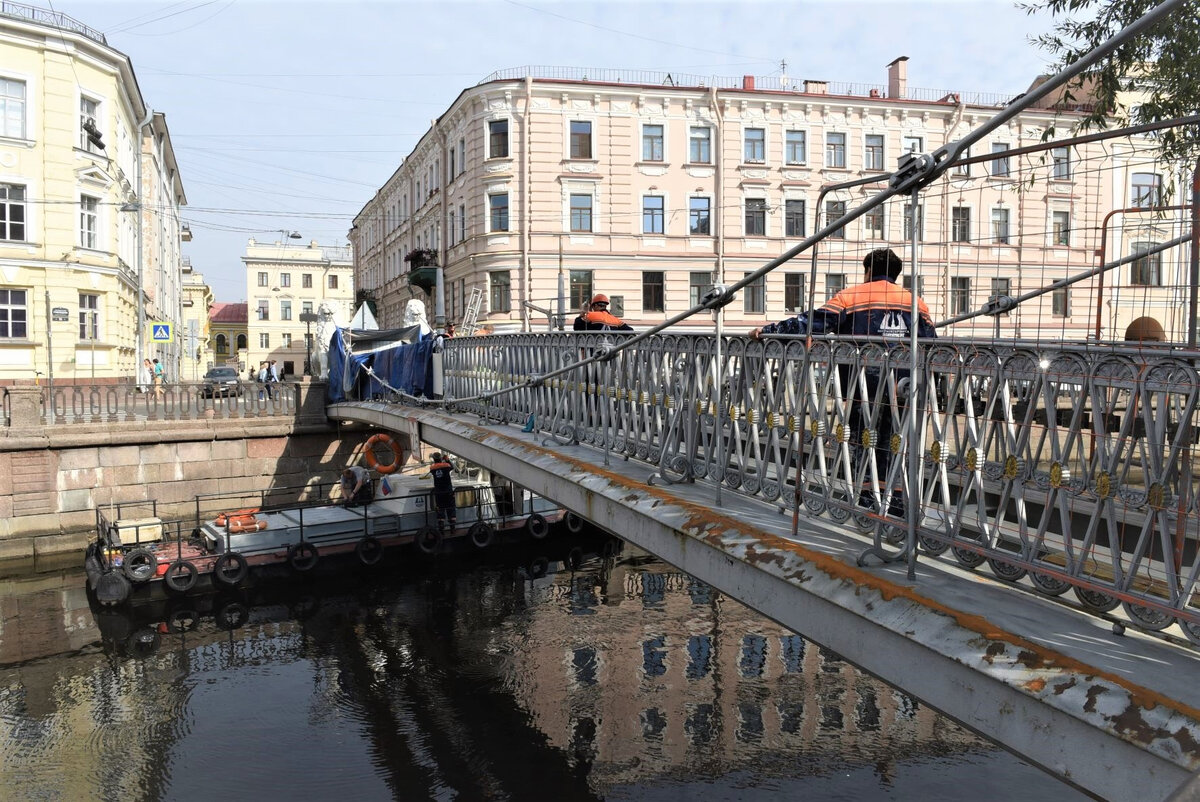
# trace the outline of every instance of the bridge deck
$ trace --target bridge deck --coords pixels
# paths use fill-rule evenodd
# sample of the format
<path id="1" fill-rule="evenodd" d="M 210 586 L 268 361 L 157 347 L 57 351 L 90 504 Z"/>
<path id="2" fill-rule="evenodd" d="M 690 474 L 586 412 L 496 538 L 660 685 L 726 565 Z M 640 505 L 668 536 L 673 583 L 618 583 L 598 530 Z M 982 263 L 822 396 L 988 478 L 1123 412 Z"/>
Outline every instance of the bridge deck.
<path id="1" fill-rule="evenodd" d="M 799 536 L 791 537 L 791 511 L 727 491 L 718 507 L 713 484 L 650 484 L 651 467 L 615 455 L 605 467 L 602 452 L 588 446 L 559 444 L 509 425 L 481 426 L 476 418 L 372 403 L 329 406 L 329 416 L 397 429 L 417 422 L 421 439 L 484 465 L 584 516 L 850 660 L 1078 786 L 1109 799 L 1160 799 L 1200 767 L 1200 652 L 1131 630 L 1117 636 L 1107 621 L 962 568 L 950 561 L 922 556 L 913 582 L 902 565 L 856 565 L 869 540 L 848 529 L 801 512 Z"/>

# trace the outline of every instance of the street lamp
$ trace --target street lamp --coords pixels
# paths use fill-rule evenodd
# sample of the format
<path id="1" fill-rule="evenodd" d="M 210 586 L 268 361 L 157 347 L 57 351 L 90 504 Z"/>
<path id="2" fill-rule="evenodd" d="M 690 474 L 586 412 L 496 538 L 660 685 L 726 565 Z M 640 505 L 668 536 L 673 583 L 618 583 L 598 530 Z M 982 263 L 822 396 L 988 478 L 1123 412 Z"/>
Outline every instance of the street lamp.
<path id="1" fill-rule="evenodd" d="M 282 235 L 283 239 L 293 239 L 297 240 L 302 239 L 302 235 L 298 231 L 293 230 L 279 229 L 278 232 Z"/>
<path id="2" fill-rule="evenodd" d="M 306 349 L 306 357 L 303 369 L 303 376 L 312 376 L 311 363 L 311 349 L 312 345 L 311 324 L 318 319 L 316 313 L 312 312 L 302 311 L 299 315 L 299 320 L 305 323 L 306 327 L 306 335 L 305 339 Z"/>

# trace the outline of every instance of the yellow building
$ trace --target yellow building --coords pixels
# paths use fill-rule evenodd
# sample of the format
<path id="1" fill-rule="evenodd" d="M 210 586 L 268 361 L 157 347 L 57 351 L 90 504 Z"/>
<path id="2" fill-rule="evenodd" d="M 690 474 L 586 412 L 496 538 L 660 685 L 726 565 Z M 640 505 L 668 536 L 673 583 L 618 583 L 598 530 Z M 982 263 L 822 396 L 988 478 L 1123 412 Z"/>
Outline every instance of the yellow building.
<path id="1" fill-rule="evenodd" d="M 176 330 L 182 309 L 179 207 L 186 203 L 164 116 L 147 108 L 128 58 L 108 45 L 103 35 L 62 14 L 7 2 L 0 16 L 0 234 L 0 383 L 31 383 L 36 379 L 68 383 L 132 381 L 143 356 L 163 359 L 169 379 L 178 376 L 180 347 Z"/>
<path id="2" fill-rule="evenodd" d="M 317 321 L 305 322 L 308 314 L 316 314 L 322 303 L 327 303 L 339 325 L 348 325 L 354 310 L 354 273 L 351 249 L 343 246 L 321 246 L 314 240 L 306 245 L 288 243 L 301 237 L 295 232 L 282 231 L 282 240 L 271 243 L 260 243 L 251 238 L 243 259 L 247 272 L 248 323 L 249 344 L 246 367 L 256 369 L 260 362 L 275 360 L 279 378 L 299 377 L 304 374 L 304 363 L 309 353 L 306 339 L 316 336 Z"/>
<path id="3" fill-rule="evenodd" d="M 211 288 L 205 284 L 203 275 L 194 272 L 189 257 L 182 257 L 182 310 L 181 325 L 178 339 L 181 353 L 179 379 L 185 382 L 195 382 L 202 378 L 207 370 L 214 365 L 214 355 L 210 343 L 209 309 L 214 304 L 214 295 Z"/>

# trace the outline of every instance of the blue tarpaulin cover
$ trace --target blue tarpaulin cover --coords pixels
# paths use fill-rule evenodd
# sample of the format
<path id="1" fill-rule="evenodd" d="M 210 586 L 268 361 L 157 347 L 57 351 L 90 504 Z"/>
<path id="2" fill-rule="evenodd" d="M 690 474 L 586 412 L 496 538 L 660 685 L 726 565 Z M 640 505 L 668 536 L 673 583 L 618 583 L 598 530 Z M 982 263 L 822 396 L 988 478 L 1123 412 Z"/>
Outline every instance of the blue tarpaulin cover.
<path id="1" fill-rule="evenodd" d="M 437 339 L 433 334 L 421 335 L 419 327 L 414 326 L 401 329 L 383 330 L 349 330 L 353 352 L 347 355 L 343 329 L 337 329 L 329 344 L 327 399 L 330 403 L 349 400 L 367 400 L 390 391 L 381 382 L 414 396 L 423 396 L 432 390 L 433 354 Z M 380 379 L 371 378 L 364 369 L 369 366 Z"/>

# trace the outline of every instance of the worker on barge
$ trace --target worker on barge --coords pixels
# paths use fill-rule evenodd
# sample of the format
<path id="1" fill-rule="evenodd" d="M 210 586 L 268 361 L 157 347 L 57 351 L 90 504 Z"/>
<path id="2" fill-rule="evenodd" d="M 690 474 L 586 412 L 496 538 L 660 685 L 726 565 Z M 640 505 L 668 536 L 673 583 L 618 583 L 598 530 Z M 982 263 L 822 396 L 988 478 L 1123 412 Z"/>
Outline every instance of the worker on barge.
<path id="1" fill-rule="evenodd" d="M 448 524 L 451 533 L 456 527 L 456 505 L 455 492 L 452 479 L 453 468 L 447 456 L 439 452 L 434 452 L 431 456 L 432 462 L 429 473 L 432 477 L 434 482 L 434 498 L 437 509 L 439 528 L 445 529 Z"/>
<path id="2" fill-rule="evenodd" d="M 364 506 L 374 500 L 374 487 L 369 471 L 361 466 L 348 466 L 343 470 L 341 478 L 342 504 L 347 507 Z"/>

